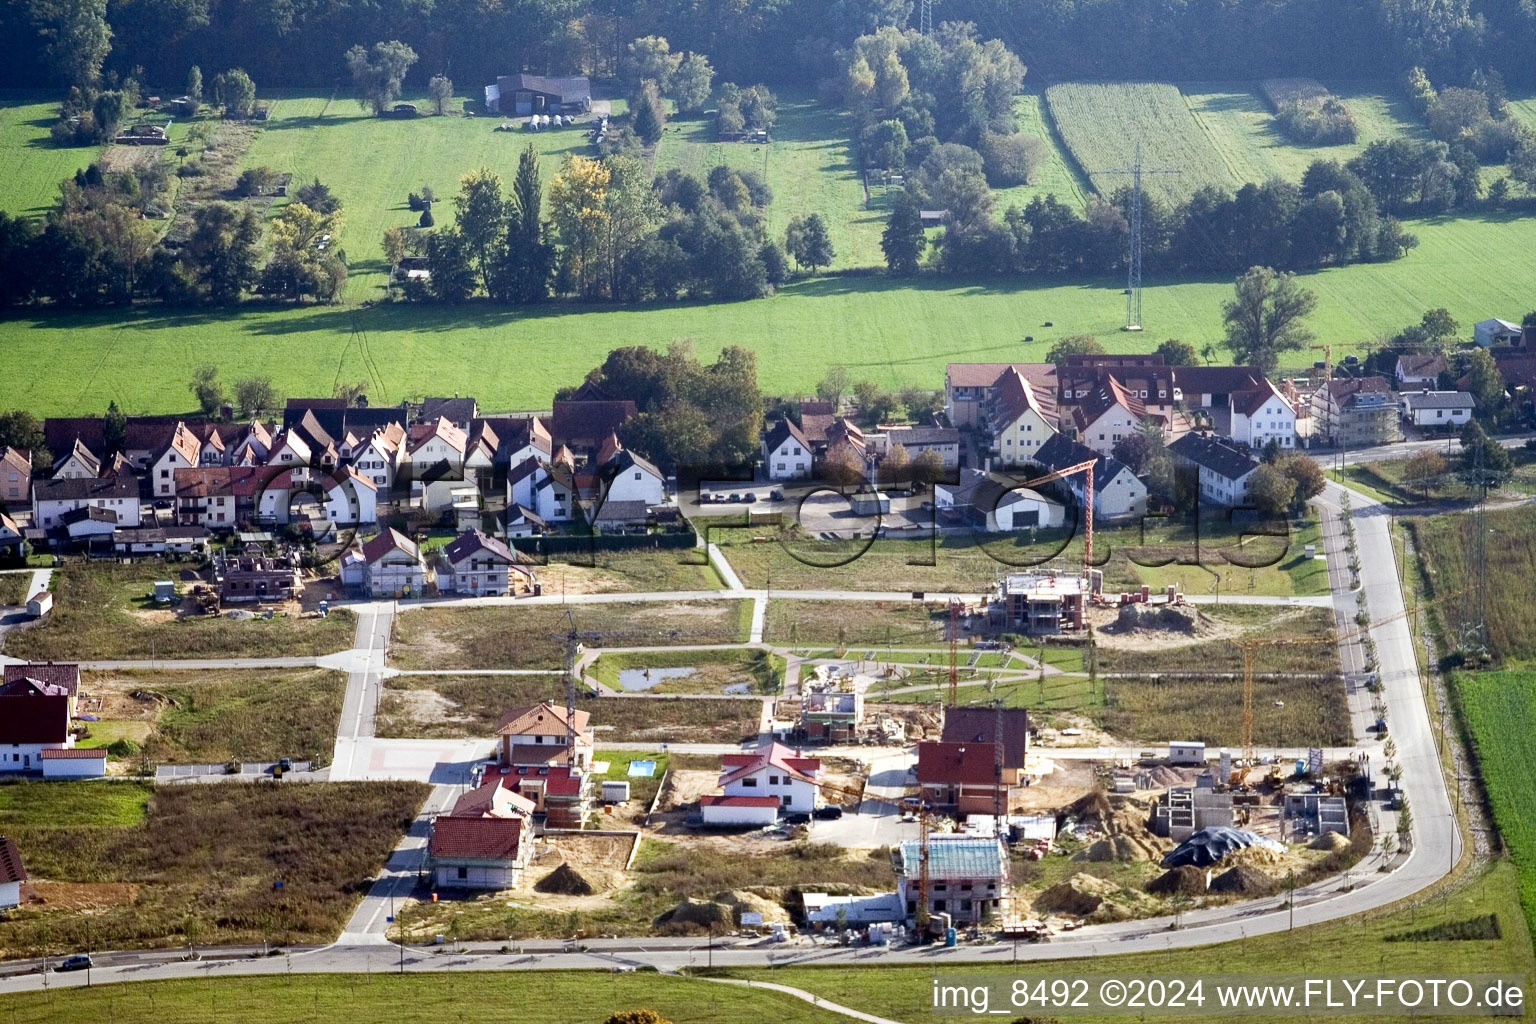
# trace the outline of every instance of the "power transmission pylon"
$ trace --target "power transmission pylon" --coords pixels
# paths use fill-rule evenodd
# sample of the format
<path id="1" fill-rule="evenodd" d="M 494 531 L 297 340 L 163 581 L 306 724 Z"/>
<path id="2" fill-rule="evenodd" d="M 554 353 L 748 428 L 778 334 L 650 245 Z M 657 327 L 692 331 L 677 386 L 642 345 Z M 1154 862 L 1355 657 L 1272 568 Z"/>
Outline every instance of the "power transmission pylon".
<path id="1" fill-rule="evenodd" d="M 1147 169 L 1142 166 L 1141 145 L 1137 142 L 1135 164 L 1130 168 L 1119 168 L 1100 171 L 1101 174 L 1130 174 L 1132 178 L 1126 324 L 1123 329 L 1129 331 L 1142 331 L 1142 251 L 1143 195 L 1142 178 L 1144 174 L 1180 174 L 1178 169 Z"/>
<path id="2" fill-rule="evenodd" d="M 939 0 L 919 0 L 920 9 L 919 14 L 919 31 L 922 36 L 931 36 L 933 28 L 932 15 L 932 8 Z"/>
<path id="3" fill-rule="evenodd" d="M 1471 584 L 1463 594 L 1460 646 L 1465 655 L 1486 656 L 1489 648 L 1487 626 L 1486 591 L 1488 587 L 1486 539 L 1488 531 L 1485 512 L 1488 486 L 1485 471 L 1485 453 L 1487 445 L 1494 442 L 1486 439 L 1474 449 L 1474 485 L 1479 491 L 1476 502 L 1468 514 L 1466 525 L 1465 577 Z"/>

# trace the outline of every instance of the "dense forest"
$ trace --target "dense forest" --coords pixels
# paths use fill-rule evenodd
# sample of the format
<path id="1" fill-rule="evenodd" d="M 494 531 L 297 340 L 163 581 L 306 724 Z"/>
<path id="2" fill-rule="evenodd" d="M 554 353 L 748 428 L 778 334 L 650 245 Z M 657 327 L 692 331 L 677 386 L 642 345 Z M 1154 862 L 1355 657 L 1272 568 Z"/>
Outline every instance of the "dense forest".
<path id="1" fill-rule="evenodd" d="M 336 57 L 337 39 L 399 39 L 421 56 L 406 85 L 421 88 L 438 72 L 469 84 L 514 71 L 615 73 L 625 44 L 640 35 L 664 35 L 677 51 L 707 52 L 723 79 L 784 85 L 819 81 L 833 69 L 833 51 L 880 27 L 915 22 L 912 0 L 13 0 L 0 6 L 0 30 L 16 44 L 0 67 L 0 86 L 68 85 L 75 79 L 72 54 L 105 52 L 105 69 L 149 83 L 180 83 L 191 64 L 246 68 L 268 86 L 334 85 L 343 71 Z M 973 22 L 983 37 L 999 39 L 1029 67 L 1035 80 L 1100 78 L 1178 80 L 1304 75 L 1361 78 L 1396 76 L 1407 66 L 1422 65 L 1435 79 L 1460 84 L 1480 69 L 1499 70 L 1513 85 L 1536 83 L 1536 64 L 1525 57 L 1536 45 L 1536 6 L 1528 0 L 944 0 L 938 18 Z"/>

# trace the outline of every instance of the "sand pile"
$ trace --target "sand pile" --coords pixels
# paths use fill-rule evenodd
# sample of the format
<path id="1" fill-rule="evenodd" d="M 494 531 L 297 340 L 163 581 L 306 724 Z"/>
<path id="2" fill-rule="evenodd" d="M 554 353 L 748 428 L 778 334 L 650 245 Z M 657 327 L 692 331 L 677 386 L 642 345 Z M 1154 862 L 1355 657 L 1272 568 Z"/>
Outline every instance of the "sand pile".
<path id="1" fill-rule="evenodd" d="M 576 896 L 592 895 L 596 890 L 592 884 L 567 863 L 563 863 L 534 885 L 535 892 Z"/>
<path id="2" fill-rule="evenodd" d="M 1102 788 L 1097 788 L 1073 802 L 1067 809 L 1066 814 L 1084 822 L 1093 821 L 1105 824 L 1113 819 L 1113 812 L 1107 795 Z"/>
<path id="3" fill-rule="evenodd" d="M 1261 846 L 1253 846 L 1237 850 L 1222 859 L 1224 865 L 1244 865 L 1262 867 L 1274 867 L 1284 863 L 1284 855 L 1280 852 Z"/>
<path id="4" fill-rule="evenodd" d="M 1239 864 L 1212 879 L 1209 891 L 1213 893 L 1258 896 L 1267 894 L 1273 891 L 1275 887 L 1274 880 L 1257 868 L 1244 864 Z"/>
<path id="5" fill-rule="evenodd" d="M 1073 860 L 1091 862 L 1122 862 L 1161 859 L 1165 851 L 1152 843 L 1138 836 L 1121 834 L 1098 840 L 1094 842 L 1073 856 Z"/>
<path id="6" fill-rule="evenodd" d="M 1206 891 L 1206 873 L 1190 864 L 1171 869 L 1146 885 L 1147 892 L 1156 895 L 1203 895 Z"/>
<path id="7" fill-rule="evenodd" d="M 1121 606 L 1115 622 L 1104 627 L 1106 632 L 1123 634 L 1149 631 L 1172 632 L 1189 635 L 1199 634 L 1203 629 L 1202 617 L 1196 608 L 1185 606 L 1129 604 Z"/>
<path id="8" fill-rule="evenodd" d="M 1347 849 L 1350 845 L 1350 840 L 1341 834 L 1331 830 L 1316 837 L 1309 845 L 1310 849 L 1335 852 Z"/>
<path id="9" fill-rule="evenodd" d="M 1036 908 L 1045 911 L 1083 917 L 1091 916 L 1104 905 L 1108 897 L 1119 892 L 1121 888 L 1114 882 L 1083 873 L 1078 873 L 1044 891 L 1035 901 Z"/>
<path id="10" fill-rule="evenodd" d="M 706 928 L 713 927 L 729 929 L 735 926 L 736 914 L 732 907 L 720 902 L 685 898 L 673 908 L 655 918 L 653 924 L 658 927 L 670 924 L 690 924 Z"/>
<path id="11" fill-rule="evenodd" d="M 747 890 L 727 890 L 715 894 L 712 900 L 730 908 L 734 916 L 734 924 L 740 924 L 742 913 L 757 913 L 762 915 L 763 924 L 791 923 L 791 915 L 782 905 L 758 893 Z"/>

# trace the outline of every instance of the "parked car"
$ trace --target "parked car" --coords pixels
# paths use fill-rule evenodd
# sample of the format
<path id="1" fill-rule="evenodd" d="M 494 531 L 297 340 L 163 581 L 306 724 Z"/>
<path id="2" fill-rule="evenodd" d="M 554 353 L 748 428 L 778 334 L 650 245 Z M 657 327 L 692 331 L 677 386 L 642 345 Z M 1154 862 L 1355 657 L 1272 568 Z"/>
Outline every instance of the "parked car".
<path id="1" fill-rule="evenodd" d="M 54 969 L 59 972 L 74 971 L 87 969 L 93 966 L 93 962 L 90 956 L 82 954 L 68 957 Z"/>
<path id="2" fill-rule="evenodd" d="M 758 502 L 757 495 L 753 492 L 747 492 L 743 498 L 744 503 L 750 504 Z"/>
<path id="3" fill-rule="evenodd" d="M 783 491 L 779 489 L 773 489 L 770 493 L 769 500 L 776 502 L 781 502 L 785 500 L 785 496 Z"/>
<path id="4" fill-rule="evenodd" d="M 817 819 L 824 820 L 837 820 L 841 818 L 844 812 L 842 807 L 837 805 L 828 805 L 819 808 L 814 812 Z"/>
<path id="5" fill-rule="evenodd" d="M 276 766 L 285 773 L 292 769 L 292 763 L 290 757 L 281 757 Z"/>
<path id="6" fill-rule="evenodd" d="M 785 824 L 792 826 L 796 825 L 809 824 L 811 820 L 811 814 L 803 812 L 792 812 L 794 813 L 785 814 L 782 819 Z"/>
<path id="7" fill-rule="evenodd" d="M 743 501 L 741 493 L 737 492 L 732 492 L 729 497 L 729 503 L 739 503 Z"/>

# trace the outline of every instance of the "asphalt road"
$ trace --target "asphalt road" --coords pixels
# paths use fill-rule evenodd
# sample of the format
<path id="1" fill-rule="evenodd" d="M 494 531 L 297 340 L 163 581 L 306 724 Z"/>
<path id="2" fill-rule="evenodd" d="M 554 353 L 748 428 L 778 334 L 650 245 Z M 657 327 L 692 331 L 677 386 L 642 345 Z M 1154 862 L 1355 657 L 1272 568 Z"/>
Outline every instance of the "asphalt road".
<path id="1" fill-rule="evenodd" d="M 330 778 L 334 782 L 359 778 L 368 764 L 357 764 L 360 742 L 374 736 L 382 677 L 393 620 L 393 605 L 385 602 L 357 606 L 358 619 L 342 712 L 331 763 Z"/>

